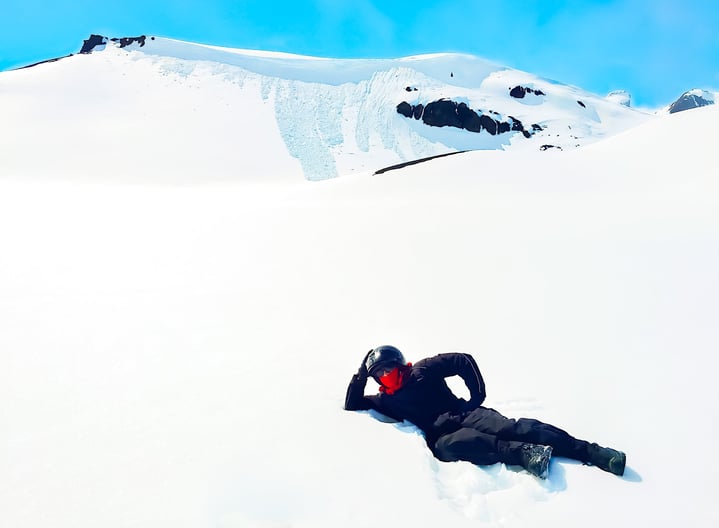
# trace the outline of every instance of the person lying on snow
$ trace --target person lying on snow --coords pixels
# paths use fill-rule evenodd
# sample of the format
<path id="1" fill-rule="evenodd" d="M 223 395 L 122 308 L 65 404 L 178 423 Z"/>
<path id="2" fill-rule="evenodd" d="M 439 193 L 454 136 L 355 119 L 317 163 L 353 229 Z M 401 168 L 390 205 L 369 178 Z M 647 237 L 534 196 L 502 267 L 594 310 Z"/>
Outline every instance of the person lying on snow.
<path id="1" fill-rule="evenodd" d="M 621 476 L 624 472 L 627 456 L 622 452 L 577 439 L 557 427 L 530 418 L 511 419 L 490 408 L 482 406 L 486 395 L 484 382 L 475 360 L 467 353 L 447 353 L 421 360 L 415 365 L 406 362 L 401 352 L 393 346 L 380 346 L 368 352 L 357 373 L 352 378 L 346 393 L 345 409 L 351 411 L 372 409 L 397 421 L 407 420 L 423 431 L 427 444 L 435 457 L 442 461 L 468 461 L 478 465 L 489 465 L 502 462 L 508 465 L 519 465 L 535 476 L 543 479 L 547 477 L 550 457 L 554 454 L 597 466 L 603 470 Z M 470 401 L 455 397 L 444 380 L 456 375 L 463 379 L 471 395 Z M 364 396 L 366 382 L 370 376 L 380 384 L 378 395 Z"/>

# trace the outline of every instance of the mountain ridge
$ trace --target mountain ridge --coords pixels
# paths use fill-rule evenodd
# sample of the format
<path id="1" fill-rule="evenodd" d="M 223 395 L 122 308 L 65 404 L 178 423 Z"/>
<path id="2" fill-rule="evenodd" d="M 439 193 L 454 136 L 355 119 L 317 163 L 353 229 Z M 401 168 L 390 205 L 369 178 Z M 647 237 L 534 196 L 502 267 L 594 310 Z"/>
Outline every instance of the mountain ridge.
<path id="1" fill-rule="evenodd" d="M 466 54 L 439 53 L 392 59 L 334 59 L 218 47 L 151 36 L 112 38 L 93 34 L 84 43 L 79 54 L 55 62 L 54 75 L 82 77 L 91 89 L 112 92 L 103 111 L 113 120 L 122 119 L 124 128 L 134 129 L 125 139 L 128 153 L 138 150 L 132 143 L 144 139 L 146 130 L 173 101 L 178 115 L 175 120 L 178 136 L 175 155 L 187 158 L 187 166 L 203 167 L 203 153 L 212 152 L 212 145 L 233 138 L 237 152 L 232 166 L 248 178 L 268 179 L 275 170 L 302 176 L 309 180 L 320 180 L 353 173 L 370 172 L 407 161 L 466 150 L 569 150 L 598 141 L 651 119 L 651 115 L 589 92 Z M 201 108 L 233 117 L 221 126 L 190 108 Z M 65 110 L 77 116 L 87 114 L 88 102 L 80 97 Z M 48 70 L 37 73 L 34 83 L 53 83 Z M 44 116 L 37 116 L 40 122 L 24 119 L 28 127 L 40 126 Z M 124 116 L 112 116 L 112 107 L 123 108 Z M 132 85 L 142 86 L 142 93 L 131 93 Z M 200 138 L 189 128 L 206 130 Z M 279 137 L 284 149 L 273 148 Z M 226 168 L 221 178 L 233 178 Z M 113 90 L 108 87 L 126 85 L 126 89 Z M 10 71 L 2 76 L 12 82 Z M 37 96 L 52 99 L 51 93 Z"/>

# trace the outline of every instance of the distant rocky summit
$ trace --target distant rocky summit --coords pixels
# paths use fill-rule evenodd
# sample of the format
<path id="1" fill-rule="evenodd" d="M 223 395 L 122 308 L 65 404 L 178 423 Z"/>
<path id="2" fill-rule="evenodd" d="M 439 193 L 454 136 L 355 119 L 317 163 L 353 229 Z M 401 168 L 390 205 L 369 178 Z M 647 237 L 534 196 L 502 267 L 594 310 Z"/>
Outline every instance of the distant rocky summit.
<path id="1" fill-rule="evenodd" d="M 143 35 L 136 37 L 109 38 L 101 35 L 91 34 L 88 39 L 83 40 L 83 44 L 78 54 L 88 54 L 96 51 L 100 51 L 104 50 L 109 41 L 116 43 L 120 48 L 124 48 L 132 44 L 136 44 L 144 48 L 147 37 Z M 21 67 L 20 69 L 26 69 L 44 64 L 58 61 L 72 56 L 75 54 L 70 54 L 65 56 L 48 59 Z M 152 40 L 155 40 L 155 37 L 148 37 Z"/>
<path id="2" fill-rule="evenodd" d="M 103 35 L 92 34 L 89 38 L 83 41 L 83 45 L 79 53 L 83 54 L 92 53 L 99 45 L 101 50 L 108 42 L 108 37 L 102 36 Z M 142 36 L 134 37 L 110 38 L 109 40 L 118 43 L 120 48 L 126 47 L 132 44 L 136 43 L 141 47 L 145 47 L 146 35 L 140 35 Z M 153 40 L 154 40 L 154 37 L 149 37 Z"/>
<path id="3" fill-rule="evenodd" d="M 675 102 L 671 104 L 668 110 L 670 114 L 679 112 L 691 109 L 710 105 L 714 104 L 714 94 L 705 90 L 699 89 L 693 89 L 682 94 Z"/>

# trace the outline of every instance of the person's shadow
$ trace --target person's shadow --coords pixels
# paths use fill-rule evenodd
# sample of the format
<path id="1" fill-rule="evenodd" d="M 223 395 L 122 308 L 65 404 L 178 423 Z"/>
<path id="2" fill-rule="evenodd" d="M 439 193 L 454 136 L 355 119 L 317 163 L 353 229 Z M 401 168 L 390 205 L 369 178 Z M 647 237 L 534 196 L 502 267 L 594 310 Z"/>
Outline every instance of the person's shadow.
<path id="1" fill-rule="evenodd" d="M 549 477 L 544 482 L 544 487 L 550 491 L 564 491 L 567 487 L 566 474 L 565 465 L 587 465 L 589 469 L 592 467 L 579 461 L 562 457 L 553 457 L 550 461 Z M 629 482 L 642 482 L 641 476 L 634 470 L 627 466 L 622 477 L 616 477 Z"/>
<path id="2" fill-rule="evenodd" d="M 621 478 L 629 482 L 633 482 L 638 483 L 643 481 L 642 477 L 634 470 L 630 467 L 625 467 L 625 471 L 623 476 Z"/>

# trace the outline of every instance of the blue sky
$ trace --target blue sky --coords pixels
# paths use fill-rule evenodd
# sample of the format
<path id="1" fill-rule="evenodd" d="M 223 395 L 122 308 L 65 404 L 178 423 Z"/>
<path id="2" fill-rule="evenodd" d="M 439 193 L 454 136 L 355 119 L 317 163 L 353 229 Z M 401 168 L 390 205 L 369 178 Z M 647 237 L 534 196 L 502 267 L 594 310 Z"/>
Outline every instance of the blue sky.
<path id="1" fill-rule="evenodd" d="M 112 37 L 146 34 L 230 47 L 273 50 L 332 57 L 397 57 L 419 53 L 450 51 L 470 53 L 600 94 L 619 88 L 631 91 L 634 106 L 660 106 L 675 100 L 682 92 L 695 87 L 719 90 L 719 0 L 451 0 L 435 1 L 381 0 L 224 0 L 4 0 L 0 15 L 0 71 L 79 51 L 88 34 L 97 33 Z"/>

